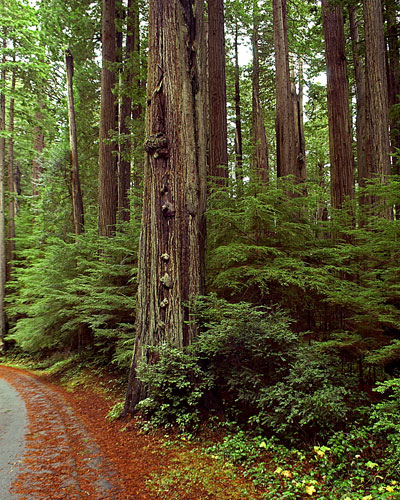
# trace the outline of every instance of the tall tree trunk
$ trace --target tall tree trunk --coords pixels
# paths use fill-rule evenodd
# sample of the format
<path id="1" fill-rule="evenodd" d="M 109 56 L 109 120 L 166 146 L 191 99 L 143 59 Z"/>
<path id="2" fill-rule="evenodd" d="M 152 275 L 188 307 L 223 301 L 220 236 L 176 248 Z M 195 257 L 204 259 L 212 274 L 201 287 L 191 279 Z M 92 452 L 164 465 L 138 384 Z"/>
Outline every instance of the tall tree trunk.
<path id="1" fill-rule="evenodd" d="M 42 125 L 43 119 L 43 114 L 41 110 L 43 107 L 42 103 L 39 102 L 39 107 L 40 109 L 35 112 L 34 119 L 35 123 L 33 132 L 34 136 L 34 156 L 32 164 L 32 194 L 34 197 L 39 195 L 38 188 L 39 184 L 41 175 L 43 171 L 42 162 L 42 155 L 44 148 L 45 143 L 43 129 Z"/>
<path id="2" fill-rule="evenodd" d="M 241 110 L 240 87 L 240 71 L 238 53 L 238 30 L 237 19 L 235 23 L 234 50 L 235 60 L 235 176 L 238 196 L 243 195 L 243 150 L 242 127 Z"/>
<path id="3" fill-rule="evenodd" d="M 390 146 L 389 133 L 387 79 L 385 59 L 385 46 L 384 42 L 382 8 L 381 0 L 363 0 L 366 59 L 366 121 L 367 125 L 366 156 L 366 164 L 367 168 L 366 177 L 370 179 L 377 178 L 381 183 L 385 183 L 391 172 L 390 161 Z M 390 219 L 392 210 L 387 206 L 383 209 L 378 209 L 377 213 Z M 371 202 L 375 202 L 377 197 L 371 197 Z"/>
<path id="4" fill-rule="evenodd" d="M 224 0 L 208 0 L 208 56 L 209 66 L 208 70 L 209 86 L 209 101 L 210 105 L 209 116 L 210 129 L 209 162 L 210 175 L 216 178 L 217 185 L 225 185 L 228 177 L 227 128 L 226 90 L 225 57 L 224 16 Z"/>
<path id="5" fill-rule="evenodd" d="M 111 66 L 116 60 L 116 47 L 115 8 L 115 0 L 103 0 L 102 29 L 102 58 L 101 95 L 100 128 L 99 167 L 99 193 L 98 228 L 100 236 L 112 236 L 115 231 L 117 204 L 117 151 L 114 135 L 116 131 L 116 127 L 115 98 L 112 92 L 116 82 L 115 71 Z"/>
<path id="6" fill-rule="evenodd" d="M 279 177 L 290 175 L 294 176 L 295 181 L 300 181 L 297 169 L 297 158 L 295 142 L 294 117 L 293 108 L 291 97 L 288 42 L 287 37 L 286 0 L 273 0 L 274 45 L 275 49 L 276 85 L 276 130 L 277 152 L 277 173 Z"/>
<path id="7" fill-rule="evenodd" d="M 68 102 L 69 134 L 71 162 L 71 187 L 74 229 L 74 233 L 78 235 L 82 233 L 84 229 L 84 212 L 80 180 L 79 172 L 78 149 L 74 101 L 73 88 L 73 72 L 74 74 L 73 57 L 71 53 L 68 49 L 65 54 L 65 59 L 67 80 Z"/>
<path id="8" fill-rule="evenodd" d="M 295 142 L 295 149 L 297 153 L 297 174 L 300 181 L 306 181 L 306 164 L 305 141 L 304 129 L 303 112 L 303 97 L 302 74 L 302 63 L 300 60 L 298 65 L 299 71 L 299 90 L 297 93 L 295 70 L 295 58 L 293 58 L 293 62 L 291 70 L 291 96 L 293 108 L 294 120 Z"/>
<path id="9" fill-rule="evenodd" d="M 124 68 L 122 80 L 122 96 L 120 122 L 120 151 L 118 167 L 118 218 L 120 222 L 129 221 L 130 217 L 130 203 L 129 196 L 131 177 L 132 140 L 131 131 L 132 107 L 132 91 L 137 89 L 139 79 L 136 73 L 139 53 L 139 9 L 137 0 L 128 0 L 127 13 L 127 29 Z"/>
<path id="10" fill-rule="evenodd" d="M 145 147 L 146 151 L 142 224 L 139 253 L 138 288 L 136 331 L 136 342 L 128 386 L 125 413 L 132 413 L 138 401 L 145 396 L 145 388 L 136 376 L 137 362 L 144 360 L 149 363 L 154 361 L 153 355 L 146 347 L 168 342 L 176 346 L 189 345 L 196 333 L 196 326 L 188 321 L 191 315 L 187 304 L 204 289 L 204 224 L 206 177 L 206 119 L 207 111 L 204 105 L 206 88 L 205 76 L 205 46 L 203 34 L 203 0 L 151 0 L 149 22 L 149 52 L 146 133 Z"/>
<path id="11" fill-rule="evenodd" d="M 269 181 L 269 159 L 267 138 L 266 135 L 262 108 L 260 100 L 260 87 L 259 80 L 260 76 L 259 57 L 259 49 L 258 45 L 259 39 L 258 26 L 259 25 L 257 3 L 253 1 L 253 23 L 252 42 L 253 60 L 252 83 L 252 141 L 254 149 L 252 160 L 252 168 L 255 175 L 260 182 L 266 185 Z"/>
<path id="12" fill-rule="evenodd" d="M 329 0 L 322 0 L 323 27 L 325 43 L 325 55 L 327 71 L 327 92 L 328 114 L 331 175 L 331 203 L 333 208 L 338 209 L 342 207 L 346 200 L 354 199 L 354 162 L 352 146 L 352 136 L 350 112 L 350 101 L 345 48 L 344 29 L 342 7 Z"/>
<path id="13" fill-rule="evenodd" d="M 4 68 L 5 66 L 6 58 L 4 51 L 2 60 L 3 66 L 1 73 L 1 79 L 2 85 L 0 89 L 1 93 L 0 94 L 0 352 L 4 352 L 4 339 L 6 332 L 5 297 L 6 273 L 6 249 L 5 226 L 5 165 L 6 143 L 4 134 L 6 129 L 6 101 L 4 89 L 6 81 L 6 72 Z M 7 46 L 5 35 L 4 36 L 2 46 L 5 50 Z"/>
<path id="14" fill-rule="evenodd" d="M 366 94 L 365 71 L 361 53 L 359 29 L 358 30 L 359 20 L 356 7 L 350 5 L 349 10 L 349 18 L 353 60 L 355 79 L 357 108 L 356 119 L 357 160 L 357 175 L 358 183 L 361 188 L 365 188 L 366 168 L 366 145 L 365 141 L 366 135 Z M 363 204 L 363 196 L 360 196 L 360 203 Z"/>
<path id="15" fill-rule="evenodd" d="M 393 173 L 400 174 L 400 163 L 399 159 L 395 154 L 400 152 L 400 121 L 399 112 L 392 107 L 399 104 L 400 86 L 400 60 L 399 31 L 396 18 L 397 14 L 396 4 L 395 0 L 385 0 L 385 13 L 387 32 L 387 59 L 388 63 L 387 67 L 388 77 L 388 96 L 389 114 L 391 137 Z"/>
<path id="16" fill-rule="evenodd" d="M 13 96 L 15 91 L 16 83 L 15 71 L 12 71 L 11 82 L 11 94 L 9 108 L 9 129 L 8 152 L 8 235 L 7 258 L 7 272 L 6 277 L 7 281 L 11 278 L 13 263 L 15 259 L 15 231 L 16 195 L 16 186 L 14 168 L 14 125 L 15 105 L 15 101 Z M 15 54 L 12 61 L 15 63 Z"/>

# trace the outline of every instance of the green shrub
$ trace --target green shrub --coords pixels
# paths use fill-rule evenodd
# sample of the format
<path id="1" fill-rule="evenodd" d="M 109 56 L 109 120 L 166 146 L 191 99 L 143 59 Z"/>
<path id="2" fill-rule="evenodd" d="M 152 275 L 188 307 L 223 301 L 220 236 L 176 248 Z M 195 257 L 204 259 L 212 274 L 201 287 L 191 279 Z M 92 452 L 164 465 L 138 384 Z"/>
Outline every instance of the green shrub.
<path id="1" fill-rule="evenodd" d="M 371 417 L 374 432 L 387 441 L 388 445 L 385 461 L 386 466 L 400 475 L 400 377 L 377 384 L 375 391 L 387 395 L 384 400 L 376 404 Z"/>
<path id="2" fill-rule="evenodd" d="M 213 384 L 212 378 L 200 368 L 197 358 L 185 349 L 174 347 L 166 343 L 154 347 L 149 347 L 152 353 L 158 360 L 155 364 L 142 363 L 138 368 L 138 378 L 145 383 L 147 388 L 147 398 L 140 402 L 138 406 L 150 420 L 153 425 L 166 427 L 172 425 L 177 425 L 180 430 L 185 431 L 195 429 L 200 422 L 200 403 L 205 393 Z"/>
<path id="3" fill-rule="evenodd" d="M 322 355 L 315 345 L 298 345 L 294 357 L 281 381 L 261 388 L 258 401 L 258 413 L 252 418 L 261 428 L 270 432 L 289 442 L 313 442 L 326 439 L 334 430 L 345 428 L 352 411 L 350 402 L 356 387 L 354 381 L 343 375 L 337 359 L 331 355 Z"/>

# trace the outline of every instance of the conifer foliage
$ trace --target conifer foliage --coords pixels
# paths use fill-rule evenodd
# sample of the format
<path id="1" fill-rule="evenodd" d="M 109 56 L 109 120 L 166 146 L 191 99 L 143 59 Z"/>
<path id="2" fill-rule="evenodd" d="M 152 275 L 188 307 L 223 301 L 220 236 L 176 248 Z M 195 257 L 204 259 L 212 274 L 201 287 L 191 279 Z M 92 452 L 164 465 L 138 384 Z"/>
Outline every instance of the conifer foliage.
<path id="1" fill-rule="evenodd" d="M 375 409 L 375 431 L 382 434 L 391 400 L 397 398 L 400 361 L 400 279 L 399 78 L 400 56 L 397 23 L 400 5 L 393 1 L 367 0 L 362 2 L 259 0 L 136 0 L 89 2 L 77 0 L 2 0 L 0 12 L 0 348 L 41 358 L 83 353 L 99 364 L 115 363 L 123 372 L 127 385 L 125 415 L 140 410 L 158 424 L 177 424 L 184 429 L 199 424 L 204 410 L 212 408 L 258 432 L 273 434 L 288 442 L 327 440 L 333 432 L 344 432 L 364 414 L 359 393 L 378 382 L 383 400 Z"/>

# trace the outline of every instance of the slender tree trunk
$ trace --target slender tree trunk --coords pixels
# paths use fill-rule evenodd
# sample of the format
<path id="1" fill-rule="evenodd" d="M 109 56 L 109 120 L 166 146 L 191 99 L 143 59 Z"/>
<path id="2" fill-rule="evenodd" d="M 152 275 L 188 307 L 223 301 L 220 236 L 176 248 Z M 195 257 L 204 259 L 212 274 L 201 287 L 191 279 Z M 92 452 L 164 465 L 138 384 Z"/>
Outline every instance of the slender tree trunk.
<path id="1" fill-rule="evenodd" d="M 366 121 L 367 125 L 366 154 L 366 176 L 370 179 L 376 178 L 382 183 L 386 182 L 391 172 L 390 161 L 390 150 L 388 108 L 387 77 L 385 59 L 385 47 L 383 29 L 382 7 L 381 0 L 363 0 L 366 59 Z M 383 208 L 376 211 L 385 217 L 390 218 L 392 211 L 390 207 Z M 376 201 L 376 197 L 371 197 L 372 204 Z"/>
<path id="2" fill-rule="evenodd" d="M 253 61 L 252 84 L 252 139 L 254 150 L 252 161 L 253 172 L 261 183 L 266 185 L 269 181 L 269 159 L 268 146 L 263 116 L 262 108 L 260 100 L 260 87 L 259 80 L 260 76 L 259 57 L 259 49 L 258 44 L 259 40 L 258 27 L 258 15 L 256 1 L 253 4 L 253 26 L 252 41 Z"/>
<path id="3" fill-rule="evenodd" d="M 365 188 L 365 178 L 367 177 L 365 140 L 366 136 L 366 93 L 365 72 L 360 45 L 360 38 L 358 26 L 359 20 L 356 7 L 349 6 L 349 11 L 350 33 L 351 37 L 353 61 L 355 77 L 357 109 L 356 122 L 357 157 L 357 175 L 358 183 L 361 188 Z M 360 196 L 360 203 L 363 204 L 363 196 Z"/>
<path id="4" fill-rule="evenodd" d="M 240 73 L 238 53 L 238 31 L 237 20 L 235 23 L 234 49 L 235 59 L 235 176 L 238 196 L 243 195 L 243 150 L 242 127 L 241 111 L 240 88 Z"/>
<path id="5" fill-rule="evenodd" d="M 209 66 L 208 70 L 209 84 L 209 101 L 210 105 L 209 116 L 210 130 L 209 161 L 210 175 L 216 178 L 217 185 L 225 185 L 228 177 L 227 128 L 226 90 L 225 57 L 224 16 L 224 0 L 208 0 L 208 56 Z"/>
<path id="6" fill-rule="evenodd" d="M 299 65 L 299 91 L 297 93 L 295 77 L 295 58 L 293 58 L 293 63 L 291 71 L 291 96 L 293 108 L 294 120 L 295 142 L 295 149 L 297 153 L 297 173 L 299 181 L 304 182 L 306 179 L 306 164 L 305 141 L 304 131 L 303 112 L 303 89 L 301 81 L 302 79 L 302 64 L 300 60 Z"/>
<path id="7" fill-rule="evenodd" d="M 280 178 L 289 175 L 294 175 L 295 182 L 300 180 L 297 169 L 297 157 L 295 143 L 295 136 L 293 107 L 291 97 L 289 62 L 289 56 L 287 36 L 286 0 L 273 0 L 274 45 L 275 49 L 276 85 L 276 130 L 277 152 L 277 173 Z"/>
<path id="8" fill-rule="evenodd" d="M 139 10 L 137 0 L 129 0 L 127 10 L 127 29 L 125 59 L 122 83 L 123 84 L 120 123 L 120 151 L 118 169 L 118 218 L 120 222 L 129 221 L 130 217 L 130 201 L 129 197 L 131 177 L 132 141 L 131 131 L 132 109 L 132 92 L 138 92 L 137 84 L 139 80 L 137 73 L 137 67 L 139 51 Z"/>
<path id="9" fill-rule="evenodd" d="M 6 278 L 7 282 L 11 278 L 13 263 L 15 259 L 15 233 L 16 191 L 14 168 L 14 127 L 15 101 L 13 95 L 15 91 L 16 83 L 15 71 L 12 71 L 11 82 L 11 94 L 9 108 L 9 129 L 8 152 L 8 235 L 7 258 L 7 273 Z M 15 63 L 15 54 L 12 61 Z"/>
<path id="10" fill-rule="evenodd" d="M 342 7 L 328 0 L 322 0 L 323 27 L 325 43 L 325 55 L 327 70 L 327 92 L 329 132 L 331 185 L 331 203 L 333 208 L 337 209 L 342 208 L 343 204 L 354 197 L 354 162 L 352 146 L 352 136 L 350 112 L 350 101 L 345 48 L 344 29 Z"/>
<path id="11" fill-rule="evenodd" d="M 111 66 L 116 60 L 115 0 L 103 0 L 102 29 L 102 57 L 103 61 L 101 83 L 100 137 L 99 158 L 99 197 L 98 228 L 100 236 L 112 236 L 115 231 L 117 204 L 117 150 L 114 136 L 117 124 L 115 109 L 116 105 L 114 96 L 112 92 L 116 82 L 115 71 Z"/>
<path id="12" fill-rule="evenodd" d="M 0 94 L 0 352 L 4 352 L 4 339 L 6 332 L 5 297 L 6 273 L 6 249 L 5 226 L 5 165 L 6 143 L 4 133 L 6 129 L 6 101 L 4 89 L 6 81 L 6 72 L 4 68 L 6 60 L 4 53 L 3 54 L 2 62 L 3 64 L 3 68 L 1 72 L 1 79 L 2 85 L 0 89 L 1 93 Z M 7 47 L 5 35 L 4 36 L 2 46 L 4 50 Z"/>
<path id="13" fill-rule="evenodd" d="M 73 71 L 74 73 L 73 58 L 71 53 L 68 49 L 65 54 L 65 59 L 67 80 L 68 102 L 69 134 L 71 161 L 71 188 L 73 213 L 74 231 L 77 236 L 82 233 L 84 229 L 84 212 L 80 180 L 79 172 L 78 149 L 74 101 L 73 88 Z"/>
<path id="14" fill-rule="evenodd" d="M 42 130 L 43 115 L 42 111 L 38 110 L 35 112 L 34 119 L 35 123 L 34 128 L 34 156 L 32 164 L 32 194 L 35 198 L 39 194 L 38 189 L 40 182 L 41 175 L 43 171 L 42 162 L 42 155 L 44 148 L 45 143 L 43 129 Z M 43 105 L 39 102 L 39 108 L 42 109 Z"/>
<path id="15" fill-rule="evenodd" d="M 125 413 L 132 413 L 138 401 L 145 396 L 145 388 L 137 377 L 136 370 L 139 361 L 154 362 L 153 353 L 145 348 L 167 342 L 177 346 L 189 345 L 197 331 L 195 325 L 187 320 L 191 319 L 188 304 L 204 288 L 204 222 L 206 179 L 206 115 L 205 100 L 206 84 L 204 80 L 205 70 L 205 41 L 203 35 L 203 0 L 151 0 L 149 22 L 149 57 L 145 148 L 146 152 L 142 222 L 139 255 L 136 343 L 128 386 Z"/>

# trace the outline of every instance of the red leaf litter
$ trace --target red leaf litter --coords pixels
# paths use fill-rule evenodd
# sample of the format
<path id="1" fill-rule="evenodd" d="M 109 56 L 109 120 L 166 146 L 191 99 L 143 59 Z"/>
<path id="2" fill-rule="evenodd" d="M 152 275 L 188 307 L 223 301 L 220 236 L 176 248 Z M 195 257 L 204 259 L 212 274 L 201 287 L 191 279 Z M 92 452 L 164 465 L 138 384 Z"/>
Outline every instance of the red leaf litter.
<path id="1" fill-rule="evenodd" d="M 133 423 L 109 422 L 105 418 L 112 404 L 94 392 L 80 389 L 76 392 L 72 393 L 24 370 L 0 366 L 0 377 L 4 379 L 18 391 L 25 403 L 29 420 L 25 437 L 25 452 L 21 462 L 19 475 L 12 485 L 11 493 L 16 500 L 149 500 L 154 498 L 146 489 L 146 480 L 150 473 L 160 467 L 160 459 L 154 451 L 157 445 L 155 438 L 138 433 Z"/>

